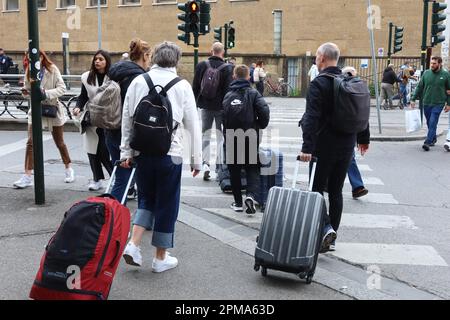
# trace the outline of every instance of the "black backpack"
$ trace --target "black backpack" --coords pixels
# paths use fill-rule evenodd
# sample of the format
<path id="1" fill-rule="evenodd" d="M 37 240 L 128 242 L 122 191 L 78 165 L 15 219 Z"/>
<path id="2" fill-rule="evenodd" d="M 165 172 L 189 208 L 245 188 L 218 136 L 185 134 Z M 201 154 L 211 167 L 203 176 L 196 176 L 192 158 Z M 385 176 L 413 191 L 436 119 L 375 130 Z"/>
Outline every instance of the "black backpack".
<path id="1" fill-rule="evenodd" d="M 221 70 L 229 66 L 229 64 L 225 63 L 221 65 L 217 68 L 213 68 L 209 60 L 206 61 L 207 68 L 203 76 L 201 83 L 201 93 L 200 91 L 201 96 L 207 99 L 214 99 L 217 95 L 218 90 L 220 85 L 221 75 Z"/>
<path id="2" fill-rule="evenodd" d="M 242 129 L 245 131 L 255 127 L 255 114 L 253 106 L 254 102 L 250 94 L 251 88 L 243 89 L 228 92 L 224 99 L 223 104 L 223 113 L 224 129 Z"/>
<path id="3" fill-rule="evenodd" d="M 346 75 L 337 75 L 324 73 L 320 75 L 333 79 L 334 106 L 330 115 L 329 120 L 332 128 L 339 132 L 348 133 L 358 133 L 366 130 L 369 122 L 370 112 L 370 92 L 366 83 L 358 77 L 353 77 Z"/>
<path id="4" fill-rule="evenodd" d="M 174 129 L 173 124 L 172 106 L 167 96 L 167 92 L 176 84 L 183 79 L 177 77 L 168 83 L 164 88 L 159 85 L 154 85 L 148 73 L 143 74 L 149 88 L 149 94 L 141 100 L 136 108 L 133 118 L 133 129 L 130 146 L 133 149 L 147 155 L 160 156 L 165 156 L 169 152 L 172 141 L 172 135 L 179 125 L 177 124 Z M 157 87 L 161 88 L 160 92 L 157 91 Z"/>

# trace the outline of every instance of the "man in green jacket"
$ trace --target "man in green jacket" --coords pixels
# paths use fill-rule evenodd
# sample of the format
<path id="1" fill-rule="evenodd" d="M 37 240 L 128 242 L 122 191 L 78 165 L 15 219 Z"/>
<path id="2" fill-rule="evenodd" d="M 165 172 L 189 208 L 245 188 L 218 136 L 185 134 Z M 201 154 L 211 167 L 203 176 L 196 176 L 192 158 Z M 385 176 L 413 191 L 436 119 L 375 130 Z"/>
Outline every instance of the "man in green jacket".
<path id="1" fill-rule="evenodd" d="M 416 99 L 422 100 L 424 108 L 424 113 L 427 121 L 428 131 L 427 138 L 422 147 L 425 151 L 429 151 L 431 147 L 435 145 L 437 141 L 436 133 L 440 115 L 445 105 L 450 106 L 450 98 L 447 94 L 447 90 L 450 90 L 450 74 L 446 71 L 442 69 L 442 58 L 437 56 L 431 57 L 431 70 L 427 70 L 423 75 L 417 88 L 411 98 L 411 107 L 414 108 Z"/>

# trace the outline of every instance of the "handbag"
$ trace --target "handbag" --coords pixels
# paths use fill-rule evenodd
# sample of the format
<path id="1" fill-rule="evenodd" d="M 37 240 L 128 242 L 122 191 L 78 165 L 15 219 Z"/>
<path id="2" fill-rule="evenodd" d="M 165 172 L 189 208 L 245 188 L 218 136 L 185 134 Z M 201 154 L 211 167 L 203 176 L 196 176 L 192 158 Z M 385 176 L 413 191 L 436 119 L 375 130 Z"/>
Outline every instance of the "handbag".
<path id="1" fill-rule="evenodd" d="M 415 109 L 411 110 L 406 110 L 405 112 L 405 116 L 406 132 L 408 133 L 412 133 L 420 130 L 422 125 L 421 118 L 420 110 L 418 109 Z"/>
<path id="2" fill-rule="evenodd" d="M 42 111 L 42 115 L 43 117 L 52 118 L 56 118 L 57 116 L 58 109 L 57 106 L 47 104 L 43 104 L 41 105 Z"/>

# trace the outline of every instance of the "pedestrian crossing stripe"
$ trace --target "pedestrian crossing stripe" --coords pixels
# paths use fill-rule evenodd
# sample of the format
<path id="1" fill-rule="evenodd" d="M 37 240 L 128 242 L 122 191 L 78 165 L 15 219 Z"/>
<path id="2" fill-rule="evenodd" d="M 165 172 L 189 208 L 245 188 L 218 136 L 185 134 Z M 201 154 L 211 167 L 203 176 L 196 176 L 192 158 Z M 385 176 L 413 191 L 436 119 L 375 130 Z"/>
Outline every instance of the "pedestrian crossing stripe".
<path id="1" fill-rule="evenodd" d="M 330 254 L 344 260 L 359 264 L 366 264 L 381 265 L 385 264 L 390 265 L 405 265 L 428 266 L 433 266 L 448 267 L 448 265 L 445 261 L 432 246 L 412 245 L 388 244 L 366 243 L 344 243 L 338 242 L 336 248 L 338 249 Z"/>
<path id="2" fill-rule="evenodd" d="M 25 149 L 28 138 L 27 138 L 8 144 L 0 146 L 0 157 L 2 157 L 20 150 Z M 52 137 L 52 136 L 48 134 L 44 134 L 42 137 L 43 142 L 45 142 L 53 138 Z"/>
<path id="3" fill-rule="evenodd" d="M 378 185 L 383 186 L 384 184 L 379 178 L 373 177 L 362 177 L 364 185 Z M 309 175 L 305 174 L 302 174 L 298 176 L 297 181 L 300 182 L 305 182 L 305 183 L 309 182 Z M 293 175 L 287 175 L 285 176 L 288 181 L 292 181 L 293 179 Z M 346 178 L 345 183 L 348 184 L 350 183 L 348 178 Z"/>

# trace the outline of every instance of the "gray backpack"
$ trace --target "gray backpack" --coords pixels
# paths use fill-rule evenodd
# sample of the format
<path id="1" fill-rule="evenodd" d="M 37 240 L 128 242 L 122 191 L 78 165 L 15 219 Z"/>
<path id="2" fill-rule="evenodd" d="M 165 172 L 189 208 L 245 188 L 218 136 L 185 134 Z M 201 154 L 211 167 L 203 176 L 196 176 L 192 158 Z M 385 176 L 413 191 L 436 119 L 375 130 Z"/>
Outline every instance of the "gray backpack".
<path id="1" fill-rule="evenodd" d="M 217 95 L 218 90 L 220 85 L 221 75 L 221 70 L 229 66 L 226 62 L 217 68 L 213 68 L 209 60 L 206 61 L 207 68 L 203 76 L 201 83 L 201 96 L 207 99 L 214 99 Z"/>
<path id="2" fill-rule="evenodd" d="M 94 98 L 86 104 L 86 108 L 89 114 L 88 117 L 90 125 L 92 126 L 110 130 L 119 129 L 121 126 L 122 115 L 121 92 L 120 86 L 117 82 L 110 80 L 106 80 L 103 84 L 97 91 Z"/>

